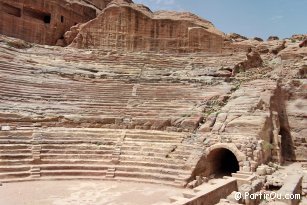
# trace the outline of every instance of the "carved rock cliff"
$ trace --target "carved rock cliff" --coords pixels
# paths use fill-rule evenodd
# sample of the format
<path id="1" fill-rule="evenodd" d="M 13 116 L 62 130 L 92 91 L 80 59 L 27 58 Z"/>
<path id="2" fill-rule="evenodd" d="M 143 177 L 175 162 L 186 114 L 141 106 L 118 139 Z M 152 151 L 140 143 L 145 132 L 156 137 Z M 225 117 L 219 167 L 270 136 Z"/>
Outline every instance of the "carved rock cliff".
<path id="1" fill-rule="evenodd" d="M 142 5 L 126 2 L 128 1 L 117 0 L 110 3 L 97 18 L 81 26 L 80 31 L 77 36 L 72 42 L 66 42 L 73 47 L 82 48 L 92 48 L 109 49 L 129 51 L 162 51 L 185 52 L 195 52 L 199 51 L 212 52 L 221 52 L 223 45 L 223 33 L 216 29 L 211 22 L 202 19 L 190 13 L 184 12 L 169 12 L 165 11 L 153 12 L 148 8 Z"/>

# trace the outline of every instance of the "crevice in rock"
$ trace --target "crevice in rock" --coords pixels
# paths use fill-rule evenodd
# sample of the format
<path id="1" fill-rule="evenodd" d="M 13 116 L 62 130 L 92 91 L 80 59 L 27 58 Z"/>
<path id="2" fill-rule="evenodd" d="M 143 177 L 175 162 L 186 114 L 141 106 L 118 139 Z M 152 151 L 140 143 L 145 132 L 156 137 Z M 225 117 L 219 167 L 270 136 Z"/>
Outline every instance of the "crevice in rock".
<path id="1" fill-rule="evenodd" d="M 276 104 L 278 104 L 278 115 L 280 126 L 279 136 L 280 134 L 281 136 L 281 141 L 280 145 L 281 153 L 283 160 L 290 161 L 294 160 L 295 158 L 294 146 L 292 137 L 289 123 L 288 118 L 288 116 L 285 103 L 287 94 L 285 90 L 281 88 L 279 84 L 277 91 L 277 100 Z"/>

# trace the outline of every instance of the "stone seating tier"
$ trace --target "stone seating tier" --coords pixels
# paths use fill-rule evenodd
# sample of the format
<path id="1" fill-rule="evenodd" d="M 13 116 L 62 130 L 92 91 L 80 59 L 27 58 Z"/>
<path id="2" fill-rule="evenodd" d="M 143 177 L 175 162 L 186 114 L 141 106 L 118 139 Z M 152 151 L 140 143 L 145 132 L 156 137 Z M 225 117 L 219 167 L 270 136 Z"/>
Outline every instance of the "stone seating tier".
<path id="1" fill-rule="evenodd" d="M 188 145 L 182 144 L 183 139 L 187 133 L 182 133 L 159 131 L 127 130 L 99 129 L 57 128 L 48 128 L 29 131 L 0 131 L 0 137 L 1 157 L 0 168 L 1 172 L 0 176 L 0 180 L 4 182 L 30 180 L 36 180 L 70 178 L 95 178 L 116 180 L 118 179 L 135 181 L 139 179 L 149 182 L 156 183 L 164 183 L 168 185 L 176 185 L 175 181 L 179 175 L 188 174 L 189 172 L 184 165 L 191 153 Z M 113 170 L 113 177 L 109 178 L 110 170 Z"/>

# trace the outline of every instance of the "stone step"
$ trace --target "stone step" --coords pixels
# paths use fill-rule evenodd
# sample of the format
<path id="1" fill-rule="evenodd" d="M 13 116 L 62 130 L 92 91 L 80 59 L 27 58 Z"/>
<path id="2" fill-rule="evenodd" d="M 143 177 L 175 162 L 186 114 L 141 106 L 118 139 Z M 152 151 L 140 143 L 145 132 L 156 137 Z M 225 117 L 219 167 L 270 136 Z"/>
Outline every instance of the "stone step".
<path id="1" fill-rule="evenodd" d="M 70 154 L 60 153 L 56 154 L 50 153 L 40 153 L 40 157 L 43 159 L 76 159 L 89 159 L 93 158 L 96 159 L 103 158 L 108 159 L 112 158 L 113 155 L 109 154 Z"/>
<path id="2" fill-rule="evenodd" d="M 40 171 L 40 168 L 33 168 L 29 171 L 32 173 L 40 173 L 41 169 Z"/>
<path id="3" fill-rule="evenodd" d="M 61 164 L 57 165 L 49 164 L 47 164 L 40 165 L 40 167 L 41 170 L 46 170 L 50 171 L 55 170 L 89 170 L 104 171 L 108 169 L 111 165 L 100 165 L 82 164 Z"/>
<path id="4" fill-rule="evenodd" d="M 80 150 L 74 149 L 76 150 L 63 148 L 61 149 L 44 149 L 39 152 L 42 154 L 60 154 L 58 155 L 64 154 L 77 155 L 81 154 L 85 155 L 90 154 L 109 155 L 111 155 L 113 153 L 112 150 L 109 150 L 97 149 L 94 147 L 93 146 L 93 150 Z"/>
<path id="5" fill-rule="evenodd" d="M 20 146 L 25 146 L 29 147 L 33 146 L 33 145 L 26 141 L 7 139 L 2 139 L 4 138 L 0 139 L 0 143 L 1 147 L 8 149 L 12 149 L 13 147 Z"/>
<path id="6" fill-rule="evenodd" d="M 135 179 L 142 178 L 147 179 L 151 179 L 165 181 L 169 181 L 174 183 L 176 178 L 174 175 L 166 174 L 149 173 L 143 172 L 129 172 L 116 170 L 115 174 L 115 178 L 120 177 L 137 178 Z"/>
<path id="7" fill-rule="evenodd" d="M 67 159 L 41 159 L 41 164 L 48 165 L 53 165 L 70 164 L 70 165 L 77 164 L 96 165 L 106 165 L 111 164 L 110 159 L 100 159 L 102 158 L 94 159 L 69 159 L 65 158 Z M 1 160 L 0 162 L 1 164 Z"/>
<path id="8" fill-rule="evenodd" d="M 249 175 L 255 174 L 253 172 L 240 171 L 236 172 L 236 173 L 240 174 Z"/>
<path id="9" fill-rule="evenodd" d="M 106 143 L 114 144 L 116 143 L 115 139 L 114 141 L 105 141 L 100 138 L 101 139 L 95 140 L 91 139 L 93 140 L 87 139 L 89 140 L 84 139 L 76 140 L 77 139 L 72 139 L 66 140 L 58 138 L 54 138 L 56 139 L 48 139 L 44 140 L 39 144 L 43 146 L 42 147 L 46 145 L 56 145 L 60 146 L 71 145 L 78 145 L 87 143 L 88 144 L 94 144 L 98 146 L 103 145 Z"/>
<path id="10" fill-rule="evenodd" d="M 31 178 L 40 178 L 42 176 L 39 174 L 31 174 Z"/>
<path id="11" fill-rule="evenodd" d="M 112 155 L 115 156 L 120 156 L 121 154 L 121 152 L 113 152 Z"/>
<path id="12" fill-rule="evenodd" d="M 185 160 L 181 159 L 175 159 L 163 157 L 155 156 L 136 155 L 121 155 L 120 160 L 121 158 L 121 162 L 130 161 L 147 161 L 153 163 L 161 163 L 178 164 L 185 164 Z"/>
<path id="13" fill-rule="evenodd" d="M 10 154 L 12 155 L 0 155 L 0 165 L 1 163 L 2 162 L 14 160 L 20 160 L 31 159 L 32 157 L 32 153 L 30 156 L 29 154 L 25 155 L 19 154 L 21 155 L 16 154 L 18 155 L 14 154 Z"/>
<path id="14" fill-rule="evenodd" d="M 244 184 L 251 184 L 251 183 L 255 178 L 256 180 L 256 175 L 251 172 L 245 172 L 239 171 L 236 173 L 232 173 L 232 177 L 236 179 L 237 179 L 237 181 L 238 187 L 239 187 Z"/>
<path id="15" fill-rule="evenodd" d="M 19 149 L 5 150 L 1 149 L 3 150 L 0 150 L 0 155 L 4 155 L 9 154 L 7 155 L 13 154 L 17 154 L 15 153 L 22 154 L 30 154 L 31 152 L 31 150 L 27 149 L 22 149 L 24 150 Z"/>
<path id="16" fill-rule="evenodd" d="M 30 170 L 30 165 L 0 165 L 0 173 L 9 172 L 25 171 L 25 172 Z"/>
<path id="17" fill-rule="evenodd" d="M 177 175 L 176 178 L 177 180 L 178 176 L 178 174 L 182 174 L 186 173 L 188 176 L 188 171 L 185 172 L 181 170 L 175 169 L 158 168 L 152 167 L 133 166 L 122 166 L 120 163 L 119 165 L 115 165 L 117 171 L 122 171 L 134 173 L 133 172 L 147 173 L 158 174 L 175 175 Z M 187 178 L 186 176 L 185 179 Z"/>
<path id="18" fill-rule="evenodd" d="M 39 151 L 32 151 L 32 155 L 40 155 L 42 153 Z"/>
<path id="19" fill-rule="evenodd" d="M 41 174 L 42 177 L 49 176 L 104 176 L 106 175 L 106 171 L 102 170 L 81 170 L 75 169 L 77 170 L 41 170 L 40 174 Z"/>
<path id="20" fill-rule="evenodd" d="M 12 159 L 0 160 L 0 166 L 17 165 L 27 165 L 32 163 L 33 159 L 32 157 L 28 157 L 30 158 L 22 159 Z"/>
<path id="21" fill-rule="evenodd" d="M 246 179 L 250 177 L 251 176 L 253 175 L 248 175 L 240 173 L 232 173 L 232 177 L 239 179 Z"/>
<path id="22" fill-rule="evenodd" d="M 152 139 L 139 139 L 137 140 L 133 139 L 125 138 L 125 144 L 130 143 L 128 142 L 135 143 L 140 143 L 138 144 L 147 143 L 153 143 L 158 144 L 173 143 L 171 144 L 176 143 L 181 143 L 182 140 L 180 139 L 168 140 Z"/>
<path id="23" fill-rule="evenodd" d="M 33 166 L 33 168 L 32 166 L 30 170 L 31 176 L 31 178 L 39 178 L 41 175 L 41 168 L 37 166 Z"/>
<path id="24" fill-rule="evenodd" d="M 3 150 L 28 150 L 30 151 L 32 149 L 32 145 L 26 144 L 22 144 L 23 143 L 19 144 L 0 144 L 0 149 Z"/>
<path id="25" fill-rule="evenodd" d="M 103 178 L 101 177 L 90 176 L 92 177 L 86 176 L 55 176 L 53 177 L 47 177 L 31 178 L 32 177 L 17 178 L 7 179 L 3 180 L 3 183 L 12 183 L 21 182 L 37 180 L 43 181 L 58 180 L 77 180 L 92 179 L 99 180 Z"/>
<path id="26" fill-rule="evenodd" d="M 109 178 L 109 179 L 102 176 L 93 176 L 75 175 L 71 175 L 63 176 L 56 175 L 52 176 L 40 176 L 42 177 L 35 179 L 29 177 L 31 176 L 19 178 L 18 177 L 14 178 L 7 178 L 1 181 L 4 183 L 20 182 L 27 181 L 31 181 L 39 179 L 40 180 L 47 180 L 45 181 L 54 180 L 90 180 L 88 179 L 97 180 L 108 180 L 133 182 L 146 183 L 158 184 L 162 184 L 170 186 L 177 186 L 173 184 L 174 183 L 158 180 L 149 179 L 133 178 L 123 177 Z"/>
<path id="27" fill-rule="evenodd" d="M 116 168 L 109 168 L 107 169 L 106 178 L 114 178 L 115 176 L 115 174 Z"/>
<path id="28" fill-rule="evenodd" d="M 45 152 L 84 152 L 93 152 L 97 151 L 102 152 L 113 152 L 113 147 L 109 145 L 99 145 L 99 146 L 92 144 L 80 144 L 78 145 L 43 145 L 42 150 L 40 151 Z"/>
<path id="29" fill-rule="evenodd" d="M 120 165 L 133 166 L 139 166 L 146 167 L 159 168 L 174 169 L 181 170 L 183 169 L 183 165 L 179 165 L 176 163 L 172 164 L 168 163 L 159 163 L 144 161 L 131 161 L 125 160 L 127 161 L 121 161 Z"/>
<path id="30" fill-rule="evenodd" d="M 189 172 L 190 171 L 184 171 L 176 169 L 170 169 L 158 167 L 153 167 L 135 166 L 115 165 L 115 168 L 114 165 L 100 165 L 80 164 L 60 164 L 56 165 L 50 164 L 43 164 L 38 166 L 41 166 L 32 168 L 31 167 L 31 172 L 39 172 L 44 170 L 47 171 L 58 170 L 56 171 L 65 170 L 75 170 L 73 169 L 82 170 L 106 170 L 112 166 L 114 170 L 115 169 L 122 171 L 131 172 L 141 172 L 145 173 L 162 174 L 168 174 L 175 175 L 176 173 L 177 177 L 179 173 L 186 173 L 185 177 L 186 179 Z M 22 170 L 29 170 L 30 168 L 28 167 L 22 167 Z M 11 168 L 7 171 L 15 171 L 13 170 L 15 169 Z M 17 166 L 15 170 L 18 170 L 18 166 Z M 179 177 L 176 178 L 179 180 Z M 112 170 L 111 168 L 110 171 Z"/>
<path id="31" fill-rule="evenodd" d="M 16 178 L 29 177 L 30 176 L 30 172 L 21 171 L 19 172 L 12 172 L 0 173 L 0 179 L 3 179 Z"/>
<path id="32" fill-rule="evenodd" d="M 179 187 L 179 186 L 175 184 L 171 181 L 168 181 L 156 179 L 150 178 L 151 179 L 147 178 L 133 177 L 126 177 L 116 176 L 114 179 L 114 180 L 121 181 L 135 182 L 142 183 L 146 183 L 157 184 L 161 185 L 161 184 L 175 187 Z M 180 188 L 182 188 L 181 186 Z"/>
<path id="33" fill-rule="evenodd" d="M 190 154 L 178 154 L 174 152 L 171 152 L 171 150 L 165 150 L 163 151 L 158 152 L 136 151 L 123 151 L 120 156 L 127 157 L 134 157 L 132 156 L 138 157 L 142 156 L 147 157 L 152 157 L 164 159 L 174 160 L 183 161 L 184 157 L 185 159 L 189 158 Z"/>
<path id="34" fill-rule="evenodd" d="M 33 132 L 31 131 L 20 131 L 13 130 L 9 131 L 1 131 L 0 133 L 0 137 L 7 137 L 9 134 L 11 137 L 11 138 L 15 136 L 21 137 L 25 139 L 29 139 L 28 140 L 32 139 L 32 136 Z"/>

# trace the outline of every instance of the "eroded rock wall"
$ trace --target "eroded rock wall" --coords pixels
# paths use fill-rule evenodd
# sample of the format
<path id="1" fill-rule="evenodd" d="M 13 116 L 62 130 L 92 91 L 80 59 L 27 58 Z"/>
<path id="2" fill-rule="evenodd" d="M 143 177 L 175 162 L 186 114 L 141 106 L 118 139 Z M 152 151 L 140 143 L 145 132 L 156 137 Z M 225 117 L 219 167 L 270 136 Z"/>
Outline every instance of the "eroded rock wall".
<path id="1" fill-rule="evenodd" d="M 81 26 L 79 33 L 70 46 L 81 48 L 98 48 L 131 51 L 164 51 L 187 52 L 205 51 L 208 52 L 221 52 L 223 45 L 223 39 L 221 34 L 215 31 L 210 23 L 205 22 L 201 25 L 198 20 L 193 21 L 188 18 L 176 19 L 171 16 L 167 18 L 165 13 L 158 14 L 156 15 L 144 7 L 125 2 L 118 3 L 115 1 L 110 4 L 97 18 Z"/>
<path id="2" fill-rule="evenodd" d="M 286 103 L 287 113 L 287 117 L 289 120 L 289 127 L 293 139 L 294 153 L 287 152 L 286 154 L 291 154 L 289 159 L 297 161 L 307 161 L 307 118 L 306 120 L 307 112 L 307 92 L 306 94 L 307 87 L 307 83 L 306 79 L 295 79 L 290 82 L 287 87 L 288 96 L 288 100 Z"/>
<path id="3" fill-rule="evenodd" d="M 261 164 L 271 161 L 282 163 L 286 160 L 294 160 L 294 156 L 297 155 L 296 161 L 304 159 L 304 154 L 306 143 L 302 143 L 305 139 L 304 135 L 303 120 L 294 113 L 295 109 L 288 107 L 299 103 L 294 100 L 286 106 L 287 99 L 281 86 L 278 82 L 266 79 L 261 79 L 242 84 L 239 89 L 232 94 L 227 104 L 216 114 L 216 118 L 211 128 L 205 129 L 200 128 L 199 133 L 204 136 L 204 143 L 207 147 L 206 152 L 198 162 L 194 171 L 194 176 L 202 175 L 207 176 L 215 174 L 219 168 L 221 160 L 221 149 L 230 150 L 235 156 L 239 164 L 239 170 L 247 172 L 254 171 Z M 300 151 L 295 151 L 295 147 L 300 147 Z M 302 110 L 299 110 L 299 114 L 302 114 Z M 297 129 L 298 133 L 292 131 Z M 294 128 L 290 131 L 290 126 Z"/>
<path id="4" fill-rule="evenodd" d="M 101 10 L 105 8 L 112 0 L 86 0 L 84 1 L 88 2 L 93 5 L 99 9 L 101 9 Z"/>
<path id="5" fill-rule="evenodd" d="M 59 39 L 63 38 L 64 33 L 70 29 L 70 27 L 78 23 L 84 23 L 96 17 L 96 9 L 88 5 L 79 3 L 60 0 L 53 1 L 45 0 L 36 1 L 34 0 L 0 0 L 0 33 L 6 35 L 22 39 L 31 42 L 41 44 L 55 45 Z"/>

